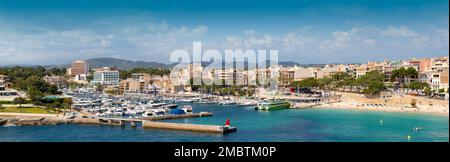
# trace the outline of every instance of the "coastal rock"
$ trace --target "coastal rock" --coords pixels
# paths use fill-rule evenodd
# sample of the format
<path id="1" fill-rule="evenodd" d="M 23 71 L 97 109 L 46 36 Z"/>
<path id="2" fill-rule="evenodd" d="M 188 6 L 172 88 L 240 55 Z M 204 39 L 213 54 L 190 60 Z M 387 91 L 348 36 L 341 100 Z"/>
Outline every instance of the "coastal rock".
<path id="1" fill-rule="evenodd" d="M 0 126 L 6 125 L 8 121 L 9 120 L 4 119 L 0 119 Z"/>

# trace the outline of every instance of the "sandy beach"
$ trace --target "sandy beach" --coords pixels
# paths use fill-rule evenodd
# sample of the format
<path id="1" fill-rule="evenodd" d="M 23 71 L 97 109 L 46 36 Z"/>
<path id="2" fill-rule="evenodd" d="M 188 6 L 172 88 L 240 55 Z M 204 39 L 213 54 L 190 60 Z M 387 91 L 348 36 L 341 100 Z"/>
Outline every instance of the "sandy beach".
<path id="1" fill-rule="evenodd" d="M 322 104 L 314 107 L 317 108 L 328 108 L 343 109 L 362 110 L 373 111 L 396 112 L 421 113 L 441 115 L 449 116 L 449 104 L 448 100 L 444 100 L 432 99 L 423 97 L 404 95 L 403 96 L 397 95 L 384 99 L 380 98 L 376 99 L 372 99 L 366 98 L 360 94 L 348 93 L 342 93 L 341 102 L 330 103 L 326 104 Z M 416 100 L 417 107 L 413 108 L 411 105 L 412 99 Z"/>

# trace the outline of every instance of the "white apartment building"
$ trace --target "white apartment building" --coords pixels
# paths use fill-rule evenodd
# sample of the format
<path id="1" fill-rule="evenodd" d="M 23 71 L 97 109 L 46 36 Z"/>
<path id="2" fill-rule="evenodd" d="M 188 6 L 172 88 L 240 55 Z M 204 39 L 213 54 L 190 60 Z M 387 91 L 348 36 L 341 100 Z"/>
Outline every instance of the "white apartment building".
<path id="1" fill-rule="evenodd" d="M 433 90 L 436 90 L 443 89 L 447 91 L 448 91 L 449 65 L 449 58 L 447 57 L 442 57 L 440 58 L 433 58 L 431 62 L 431 85 L 430 85 Z"/>
<path id="2" fill-rule="evenodd" d="M 93 75 L 93 81 L 92 79 L 91 83 L 95 84 L 99 83 L 103 85 L 110 86 L 119 86 L 120 81 L 119 72 L 120 71 L 116 70 L 106 67 L 100 69 L 96 69 L 96 70 Z"/>

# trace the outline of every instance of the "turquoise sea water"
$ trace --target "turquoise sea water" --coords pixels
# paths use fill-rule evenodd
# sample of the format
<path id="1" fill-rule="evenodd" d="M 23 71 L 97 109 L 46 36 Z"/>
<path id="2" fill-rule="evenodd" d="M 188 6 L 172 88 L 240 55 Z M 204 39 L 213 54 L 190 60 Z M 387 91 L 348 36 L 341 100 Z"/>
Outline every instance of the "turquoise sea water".
<path id="1" fill-rule="evenodd" d="M 424 141 L 449 141 L 449 117 L 423 114 L 360 111 L 348 110 L 318 109 L 292 110 L 282 110 L 266 112 L 255 111 L 251 108 L 230 106 L 204 105 L 193 105 L 195 112 L 206 111 L 215 112 L 213 117 L 194 118 L 164 121 L 167 122 L 190 123 L 223 125 L 226 119 L 230 119 L 232 125 L 238 128 L 237 132 L 224 135 L 197 133 L 191 132 L 133 128 L 127 127 L 87 125 L 30 126 L 18 127 L 0 127 L 0 141 L 153 141 L 186 142 L 204 141 L 209 142 L 238 142 L 242 141 L 257 142 L 303 142 L 345 142 L 349 141 L 364 142 L 407 142 L 407 135 L 411 136 L 413 142 Z M 422 131 L 414 131 L 413 127 L 421 127 Z M 379 124 L 382 119 L 384 124 Z"/>

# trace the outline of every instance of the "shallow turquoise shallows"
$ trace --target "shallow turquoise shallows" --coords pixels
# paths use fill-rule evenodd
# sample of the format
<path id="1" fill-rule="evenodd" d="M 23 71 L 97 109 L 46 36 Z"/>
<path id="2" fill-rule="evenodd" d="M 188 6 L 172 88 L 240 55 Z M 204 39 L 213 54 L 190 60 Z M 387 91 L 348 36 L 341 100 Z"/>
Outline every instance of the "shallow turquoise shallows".
<path id="1" fill-rule="evenodd" d="M 412 142 L 425 141 L 449 141 L 449 117 L 423 114 L 358 111 L 346 110 L 318 109 L 294 110 L 279 110 L 267 112 L 256 111 L 249 107 L 222 106 L 212 105 L 199 105 L 193 104 L 194 112 L 207 111 L 214 112 L 214 116 L 210 117 L 183 119 L 166 121 L 167 122 L 190 123 L 223 125 L 228 118 L 233 126 L 238 128 L 237 132 L 224 135 L 196 133 L 192 132 L 161 130 L 150 129 L 146 130 L 138 128 L 110 126 L 64 125 L 50 126 L 0 127 L 0 141 L 153 141 L 184 142 L 209 141 L 239 142 L 243 141 L 260 142 L 284 142 L 288 141 L 297 142 L 328 142 L 345 142 L 349 141 L 364 142 L 407 142 L 410 135 Z M 421 127 L 421 131 L 414 131 L 414 127 Z"/>

